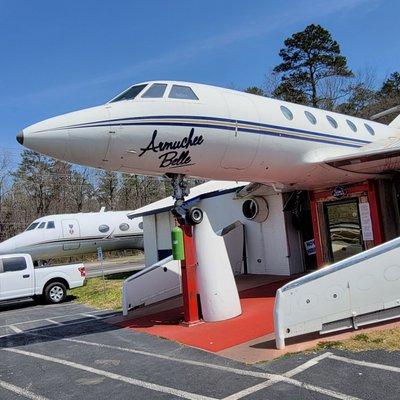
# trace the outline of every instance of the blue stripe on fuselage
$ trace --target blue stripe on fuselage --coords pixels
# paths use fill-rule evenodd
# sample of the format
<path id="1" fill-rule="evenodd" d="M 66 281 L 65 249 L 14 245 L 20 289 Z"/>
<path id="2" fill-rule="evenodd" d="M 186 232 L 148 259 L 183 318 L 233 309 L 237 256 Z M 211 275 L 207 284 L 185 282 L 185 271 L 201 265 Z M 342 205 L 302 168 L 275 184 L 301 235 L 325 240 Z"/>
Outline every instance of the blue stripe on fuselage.
<path id="1" fill-rule="evenodd" d="M 213 121 L 235 123 L 254 126 L 255 127 L 259 127 L 277 129 L 286 130 L 294 132 L 317 135 L 318 136 L 333 138 L 344 140 L 352 141 L 364 144 L 369 144 L 371 141 L 353 138 L 349 138 L 337 135 L 323 133 L 295 128 L 269 124 L 259 123 L 250 121 L 230 119 L 218 117 L 194 116 L 165 115 L 155 116 L 132 117 L 116 119 L 105 120 L 73 125 L 62 127 L 59 129 L 67 128 L 82 127 L 86 127 L 93 124 L 93 126 L 102 126 L 100 124 L 105 124 L 113 126 L 122 124 L 116 122 L 121 121 L 129 121 L 155 119 L 178 119 L 201 120 L 208 120 Z"/>
<path id="2" fill-rule="evenodd" d="M 200 124 L 188 122 L 144 122 L 128 123 L 114 123 L 105 125 L 97 124 L 78 126 L 68 129 L 76 129 L 92 127 L 115 126 L 177 126 L 198 127 L 214 129 L 228 130 L 232 131 L 236 129 L 235 127 L 229 126 L 206 124 Z M 260 134 L 263 134 L 276 137 L 281 137 L 300 140 L 334 145 L 338 145 L 355 148 L 360 148 L 364 144 L 345 143 L 329 140 L 330 135 L 323 135 L 328 138 L 313 138 L 297 136 L 286 133 L 274 132 L 266 130 L 243 128 L 238 127 L 237 130 L 240 132 Z"/>
<path id="3" fill-rule="evenodd" d="M 358 148 L 365 144 L 372 143 L 369 141 L 352 138 L 348 138 L 336 135 L 322 133 L 293 128 L 247 121 L 230 119 L 217 117 L 193 116 L 179 116 L 175 115 L 167 116 L 155 116 L 133 117 L 117 119 L 113 119 L 66 126 L 57 128 L 51 130 L 72 129 L 109 126 L 179 126 L 198 127 L 227 130 L 231 131 L 236 129 L 241 132 L 270 135 L 271 136 L 282 137 L 307 141 Z M 226 125 L 220 125 L 191 122 L 165 122 L 161 121 L 153 122 L 124 122 L 129 121 L 150 120 L 159 119 L 159 120 L 168 119 L 186 119 L 202 121 L 207 121 L 226 122 L 253 126 L 259 129 L 255 129 Z M 319 138 L 304 137 L 293 135 L 289 133 L 275 132 L 261 128 L 266 128 L 283 130 L 289 132 L 318 136 Z M 335 141 L 335 139 L 349 142 L 346 143 Z M 48 131 L 44 130 L 40 132 Z"/>

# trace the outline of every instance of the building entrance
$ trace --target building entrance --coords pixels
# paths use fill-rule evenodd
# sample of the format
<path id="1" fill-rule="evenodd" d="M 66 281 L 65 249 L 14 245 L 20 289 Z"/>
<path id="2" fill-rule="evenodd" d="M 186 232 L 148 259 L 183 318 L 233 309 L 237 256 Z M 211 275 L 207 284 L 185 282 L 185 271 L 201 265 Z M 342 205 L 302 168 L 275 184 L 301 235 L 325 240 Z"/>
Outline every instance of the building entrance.
<path id="1" fill-rule="evenodd" d="M 372 247 L 383 242 L 383 237 L 378 204 L 376 183 L 370 181 L 352 185 L 324 190 L 311 192 L 310 197 L 312 220 L 317 262 L 319 268 L 325 265 L 342 260 Z"/>
<path id="2" fill-rule="evenodd" d="M 358 198 L 351 198 L 347 200 L 329 202 L 324 204 L 324 211 L 326 222 L 327 236 L 327 240 L 329 257 L 331 262 L 336 262 L 361 252 L 365 249 L 362 234 Z"/>

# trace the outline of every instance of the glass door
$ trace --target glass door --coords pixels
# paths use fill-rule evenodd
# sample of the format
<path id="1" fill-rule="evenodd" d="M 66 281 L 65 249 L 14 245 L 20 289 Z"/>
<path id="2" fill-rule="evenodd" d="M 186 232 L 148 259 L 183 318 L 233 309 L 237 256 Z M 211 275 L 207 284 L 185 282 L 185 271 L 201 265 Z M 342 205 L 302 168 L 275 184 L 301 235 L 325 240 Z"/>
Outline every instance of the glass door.
<path id="1" fill-rule="evenodd" d="M 357 198 L 325 203 L 324 207 L 326 224 L 327 229 L 328 247 L 330 254 L 331 261 L 336 262 L 344 259 L 361 252 L 364 250 L 364 244 L 362 236 L 361 226 L 358 203 L 358 198 Z"/>

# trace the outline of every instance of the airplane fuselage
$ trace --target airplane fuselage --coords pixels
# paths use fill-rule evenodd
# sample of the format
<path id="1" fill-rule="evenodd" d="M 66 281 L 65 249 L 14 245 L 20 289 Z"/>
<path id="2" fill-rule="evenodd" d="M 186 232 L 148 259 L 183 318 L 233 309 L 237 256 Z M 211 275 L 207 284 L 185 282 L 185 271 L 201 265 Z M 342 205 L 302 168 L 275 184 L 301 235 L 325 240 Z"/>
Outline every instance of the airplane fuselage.
<path id="1" fill-rule="evenodd" d="M 321 163 L 327 157 L 346 155 L 382 139 L 399 136 L 399 129 L 390 126 L 340 114 L 222 88 L 191 83 L 158 81 L 142 84 L 143 88 L 135 98 L 128 100 L 115 99 L 104 105 L 52 118 L 26 128 L 23 132 L 23 144 L 32 149 L 69 162 L 115 171 L 147 175 L 163 175 L 167 173 L 177 173 L 209 179 L 252 181 L 272 184 L 281 189 L 312 188 L 359 181 L 373 176 L 367 173 L 360 174 L 332 167 Z M 196 98 L 170 98 L 175 86 L 190 87 Z M 144 96 L 153 84 L 166 85 L 162 97 L 153 98 Z"/>
<path id="2" fill-rule="evenodd" d="M 140 217 L 132 220 L 127 217 L 128 212 L 111 212 L 67 214 L 52 215 L 40 218 L 28 226 L 27 230 L 5 241 L 0 244 L 0 254 L 21 253 L 29 253 L 34 260 L 43 260 L 95 253 L 100 246 L 104 251 L 131 249 L 143 249 L 143 232 Z"/>

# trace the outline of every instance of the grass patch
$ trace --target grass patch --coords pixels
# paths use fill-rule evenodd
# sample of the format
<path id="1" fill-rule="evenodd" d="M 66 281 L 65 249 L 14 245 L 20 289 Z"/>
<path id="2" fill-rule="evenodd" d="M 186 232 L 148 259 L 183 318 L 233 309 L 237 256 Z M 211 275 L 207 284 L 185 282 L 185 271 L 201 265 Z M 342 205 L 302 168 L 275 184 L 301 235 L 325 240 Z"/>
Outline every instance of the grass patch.
<path id="1" fill-rule="evenodd" d="M 357 334 L 350 338 L 342 341 L 321 341 L 312 351 L 319 350 L 338 349 L 352 351 L 354 352 L 370 350 L 377 350 L 396 351 L 400 350 L 400 328 L 395 328 L 393 329 L 376 331 L 367 333 L 363 333 Z"/>
<path id="2" fill-rule="evenodd" d="M 102 309 L 120 310 L 122 303 L 122 289 L 123 281 L 128 277 L 132 275 L 132 271 L 127 273 L 123 273 L 106 276 L 104 282 L 102 277 L 91 278 L 87 279 L 87 285 L 79 288 L 72 289 L 70 292 L 76 302 L 85 304 L 95 308 Z"/>

